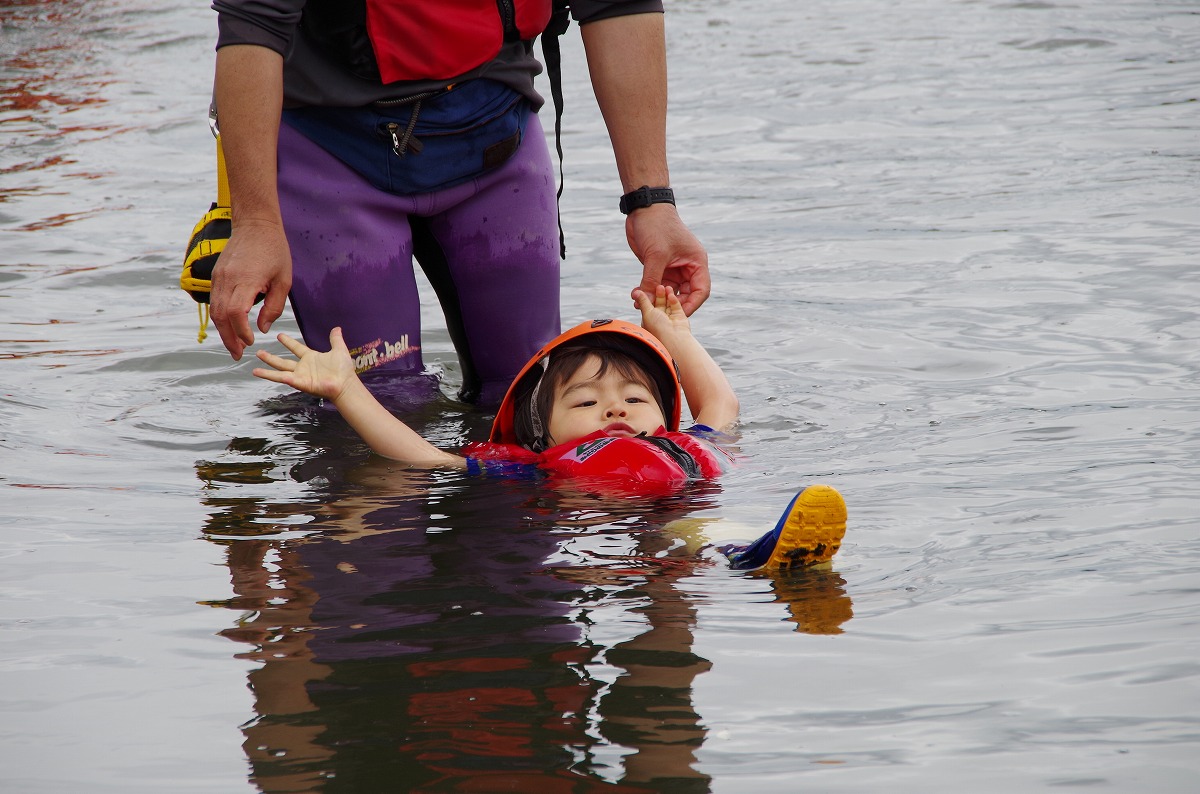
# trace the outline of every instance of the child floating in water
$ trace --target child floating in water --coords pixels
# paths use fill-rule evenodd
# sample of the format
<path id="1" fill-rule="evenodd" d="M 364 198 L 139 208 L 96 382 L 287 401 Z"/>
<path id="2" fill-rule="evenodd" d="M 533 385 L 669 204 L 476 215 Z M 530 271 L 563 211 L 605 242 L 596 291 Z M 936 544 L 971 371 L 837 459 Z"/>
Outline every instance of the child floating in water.
<path id="1" fill-rule="evenodd" d="M 618 491 L 655 494 L 672 492 L 690 479 L 717 477 L 733 460 L 711 440 L 735 423 L 739 403 L 724 373 L 695 338 L 677 295 L 661 285 L 653 297 L 640 291 L 635 295 L 642 318 L 642 328 L 620 320 L 596 320 L 574 327 L 545 346 L 518 375 L 501 404 L 487 444 L 470 444 L 460 456 L 433 446 L 386 409 L 359 380 L 339 328 L 330 333 L 331 352 L 317 352 L 284 333 L 277 338 L 298 358 L 294 361 L 260 350 L 257 356 L 272 369 L 256 368 L 253 375 L 329 400 L 375 453 L 413 466 L 466 469 L 475 472 L 504 471 L 514 466 L 535 466 L 554 477 L 567 478 Z M 814 484 L 795 496 L 773 530 L 749 545 L 722 548 L 736 568 L 781 569 L 827 561 L 836 553 L 845 530 L 845 504 L 835 489 Z M 681 399 L 687 401 L 694 425 L 680 433 Z"/>

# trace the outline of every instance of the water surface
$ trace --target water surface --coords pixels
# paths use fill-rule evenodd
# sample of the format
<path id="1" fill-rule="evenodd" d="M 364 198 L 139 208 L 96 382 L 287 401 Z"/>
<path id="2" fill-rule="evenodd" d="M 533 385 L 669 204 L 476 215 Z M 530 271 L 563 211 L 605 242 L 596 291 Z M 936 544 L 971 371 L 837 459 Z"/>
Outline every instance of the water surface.
<path id="1" fill-rule="evenodd" d="M 184 241 L 212 193 L 212 142 L 205 122 L 216 20 L 202 3 L 56 1 L 0 4 L 0 789 L 16 791 L 749 791 L 1008 790 L 1191 791 L 1197 778 L 1200 469 L 1197 84 L 1200 14 L 1186 2 L 671 2 L 672 175 L 684 214 L 711 250 L 715 287 L 693 327 L 733 378 L 743 402 L 742 466 L 720 482 L 659 503 L 601 499 L 521 483 L 402 471 L 369 455 L 334 414 L 255 379 L 212 339 L 197 345 L 195 304 L 175 286 Z M 624 243 L 611 164 L 574 28 L 566 41 L 564 321 L 632 313 L 625 295 L 639 273 Z M 729 571 L 705 540 L 768 527 L 796 488 L 819 480 L 840 488 L 851 510 L 848 538 L 831 569 L 779 580 Z M 429 401 L 397 393 L 394 409 L 443 445 L 478 437 L 489 418 L 452 401 L 458 369 L 431 294 L 424 300 L 427 358 L 446 395 Z"/>

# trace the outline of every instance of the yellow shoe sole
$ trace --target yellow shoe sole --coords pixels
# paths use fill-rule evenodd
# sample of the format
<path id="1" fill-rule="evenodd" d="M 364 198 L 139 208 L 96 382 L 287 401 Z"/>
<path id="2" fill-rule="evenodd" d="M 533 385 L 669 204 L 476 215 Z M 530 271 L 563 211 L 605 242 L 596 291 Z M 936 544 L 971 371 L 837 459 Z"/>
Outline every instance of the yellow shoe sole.
<path id="1" fill-rule="evenodd" d="M 847 511 L 844 500 L 837 490 L 828 485 L 811 485 L 798 494 L 780 520 L 782 525 L 775 548 L 763 569 L 772 570 L 802 567 L 829 561 L 838 551 L 846 531 Z"/>

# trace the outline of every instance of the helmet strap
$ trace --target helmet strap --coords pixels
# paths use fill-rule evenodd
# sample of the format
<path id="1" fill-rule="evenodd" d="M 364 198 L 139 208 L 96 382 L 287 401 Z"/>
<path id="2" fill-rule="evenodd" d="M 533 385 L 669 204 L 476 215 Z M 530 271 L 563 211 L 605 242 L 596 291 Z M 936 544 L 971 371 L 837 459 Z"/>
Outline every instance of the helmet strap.
<path id="1" fill-rule="evenodd" d="M 535 438 L 533 451 L 539 452 L 547 446 L 546 431 L 543 420 L 538 409 L 538 400 L 545 373 L 548 368 L 549 353 L 537 362 L 542 371 L 530 394 L 529 401 L 529 410 L 532 430 Z"/>

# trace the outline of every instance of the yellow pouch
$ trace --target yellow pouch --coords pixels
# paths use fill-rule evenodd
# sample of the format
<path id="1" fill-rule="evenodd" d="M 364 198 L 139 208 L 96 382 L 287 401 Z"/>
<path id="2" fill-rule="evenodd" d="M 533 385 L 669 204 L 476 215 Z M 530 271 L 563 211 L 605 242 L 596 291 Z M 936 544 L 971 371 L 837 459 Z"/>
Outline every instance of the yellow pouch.
<path id="1" fill-rule="evenodd" d="M 203 342 L 206 337 L 209 318 L 209 301 L 213 269 L 231 234 L 231 219 L 230 200 L 223 152 L 220 136 L 216 135 L 218 198 L 195 226 L 187 246 L 180 282 L 180 287 L 191 295 L 198 305 L 200 326 L 197 342 Z"/>

